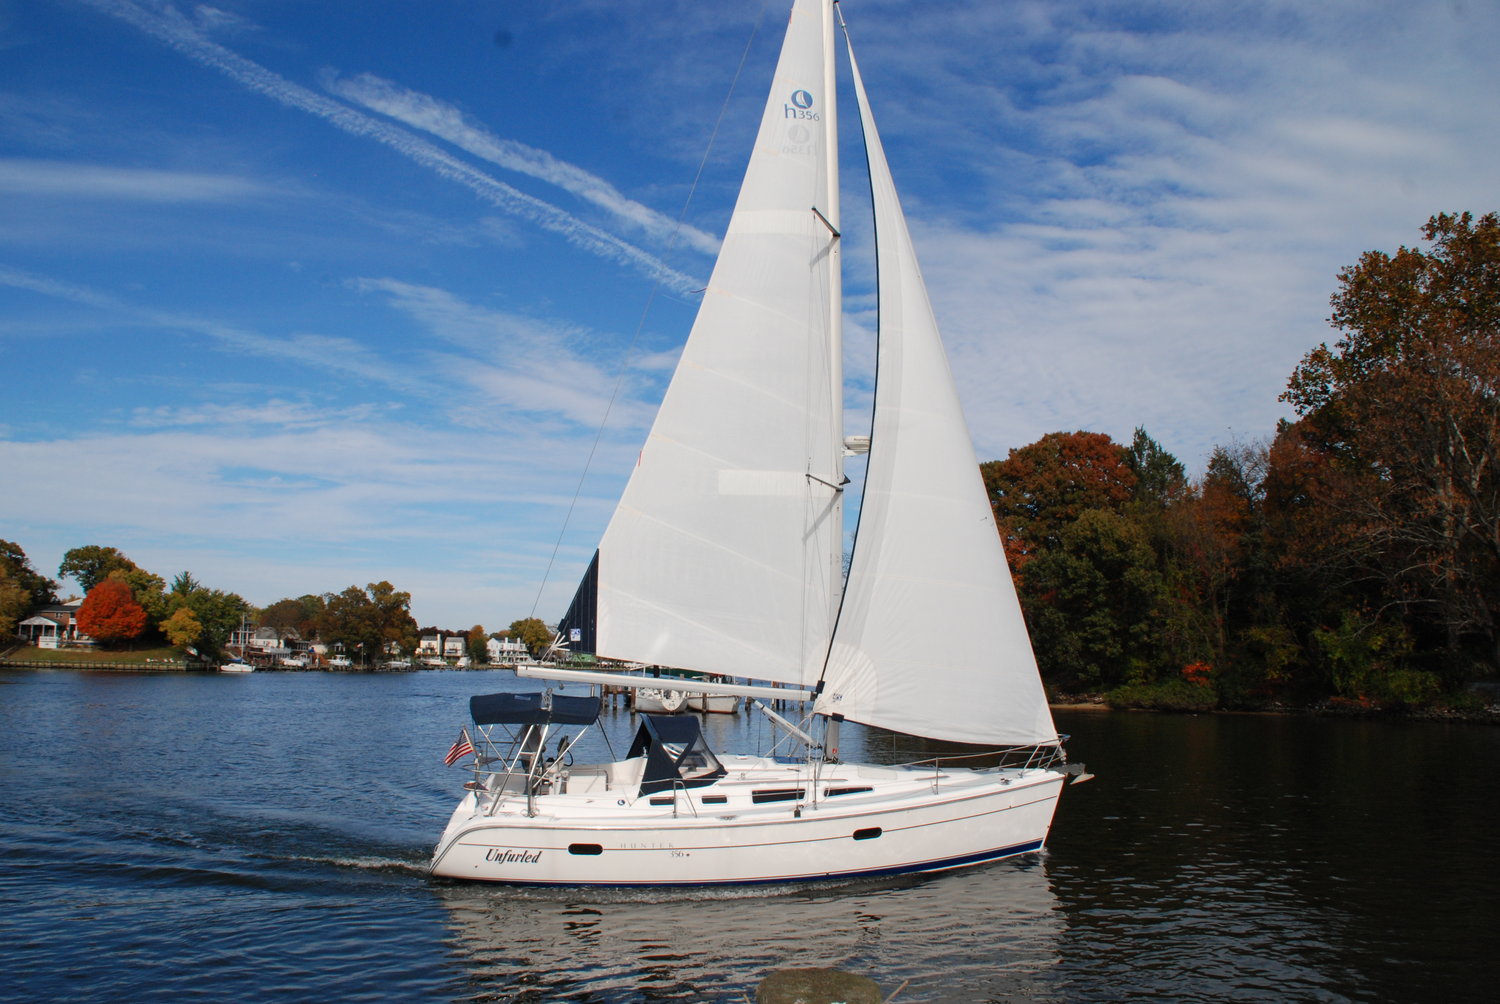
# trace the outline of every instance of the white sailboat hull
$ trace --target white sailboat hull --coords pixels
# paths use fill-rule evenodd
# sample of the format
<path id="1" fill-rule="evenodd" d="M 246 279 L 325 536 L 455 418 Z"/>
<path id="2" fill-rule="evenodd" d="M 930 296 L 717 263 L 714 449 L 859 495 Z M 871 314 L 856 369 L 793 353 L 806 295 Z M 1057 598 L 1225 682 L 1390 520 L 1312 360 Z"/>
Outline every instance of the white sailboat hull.
<path id="1" fill-rule="evenodd" d="M 728 776 L 706 787 L 634 797 L 604 787 L 602 774 L 588 791 L 537 796 L 530 816 L 523 796 L 470 793 L 457 808 L 435 851 L 431 872 L 442 877 L 533 885 L 685 885 L 782 883 L 928 872 L 967 866 L 1042 849 L 1065 776 L 1051 769 L 964 770 L 827 764 L 816 792 L 856 790 L 811 798 L 762 801 L 768 794 L 814 790 L 805 767 L 757 757 L 725 757 Z"/>
<path id="2" fill-rule="evenodd" d="M 707 713 L 736 714 L 741 710 L 741 698 L 736 695 L 694 693 L 687 699 L 687 706 L 692 710 Z"/>
<path id="3" fill-rule="evenodd" d="M 688 699 L 688 694 L 683 691 L 654 688 L 644 688 L 633 691 L 632 704 L 638 713 L 670 714 L 681 711 Z"/>

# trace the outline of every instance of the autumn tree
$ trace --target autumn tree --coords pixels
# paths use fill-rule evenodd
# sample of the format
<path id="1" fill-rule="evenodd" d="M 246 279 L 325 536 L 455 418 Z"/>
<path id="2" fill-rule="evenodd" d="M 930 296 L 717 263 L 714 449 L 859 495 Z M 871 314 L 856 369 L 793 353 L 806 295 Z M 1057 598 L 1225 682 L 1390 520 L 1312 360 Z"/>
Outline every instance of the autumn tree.
<path id="1" fill-rule="evenodd" d="M 1026 562 L 1042 551 L 1057 544 L 1064 529 L 1090 508 L 1117 511 L 1132 497 L 1137 477 L 1129 467 L 1127 451 L 1105 434 L 1078 431 L 1049 433 L 1030 445 L 1012 450 L 1006 460 L 981 463 L 981 472 L 1013 568 L 1023 575 Z"/>
<path id="2" fill-rule="evenodd" d="M 147 612 L 134 598 L 128 585 L 119 579 L 106 578 L 91 589 L 80 606 L 77 616 L 77 623 L 80 631 L 106 646 L 135 639 L 144 631 L 148 622 Z"/>
<path id="3" fill-rule="evenodd" d="M 325 608 L 325 603 L 322 597 L 310 594 L 295 598 L 285 598 L 277 601 L 264 609 L 259 616 L 259 623 L 263 626 L 270 627 L 284 634 L 289 634 L 305 641 L 316 639 L 319 620 Z"/>
<path id="4" fill-rule="evenodd" d="M 482 625 L 475 624 L 469 631 L 467 635 L 467 651 L 472 662 L 476 665 L 484 664 L 488 658 L 488 637 Z"/>
<path id="5" fill-rule="evenodd" d="M 340 593 L 324 595 L 324 608 L 318 624 L 318 635 L 329 644 L 342 645 L 347 651 L 362 653 L 367 661 L 382 658 L 389 647 L 408 653 L 414 651 L 417 643 L 417 624 L 410 612 L 411 594 L 397 590 L 389 581 L 368 584 L 364 590 L 352 585 Z"/>
<path id="6" fill-rule="evenodd" d="M 507 633 L 510 637 L 519 639 L 533 655 L 538 655 L 546 650 L 552 640 L 552 632 L 540 618 L 532 617 L 512 622 Z"/>
<path id="7" fill-rule="evenodd" d="M 1463 214 L 1433 216 L 1421 230 L 1429 250 L 1402 247 L 1393 255 L 1373 250 L 1339 273 L 1330 322 L 1343 336 L 1331 347 L 1322 344 L 1303 358 L 1282 398 L 1292 404 L 1332 463 L 1314 487 L 1320 502 L 1339 513 L 1340 542 L 1351 570 L 1379 583 L 1382 606 L 1403 612 L 1414 629 L 1434 635 L 1448 671 L 1463 666 L 1466 654 L 1500 668 L 1500 216 Z"/>
<path id="8" fill-rule="evenodd" d="M 178 609 L 159 626 L 170 644 L 180 648 L 187 648 L 195 645 L 203 635 L 203 627 L 191 609 L 185 606 Z"/>

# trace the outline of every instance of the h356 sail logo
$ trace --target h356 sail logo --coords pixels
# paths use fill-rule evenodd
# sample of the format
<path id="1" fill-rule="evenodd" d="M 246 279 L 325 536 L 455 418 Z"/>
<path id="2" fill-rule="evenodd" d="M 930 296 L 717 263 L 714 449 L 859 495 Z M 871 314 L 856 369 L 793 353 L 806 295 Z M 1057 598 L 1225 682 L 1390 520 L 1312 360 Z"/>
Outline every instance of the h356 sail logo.
<path id="1" fill-rule="evenodd" d="M 788 119 L 808 121 L 820 121 L 820 113 L 813 109 L 814 99 L 810 92 L 804 89 L 797 89 L 790 97 L 790 103 L 784 103 L 784 118 Z"/>

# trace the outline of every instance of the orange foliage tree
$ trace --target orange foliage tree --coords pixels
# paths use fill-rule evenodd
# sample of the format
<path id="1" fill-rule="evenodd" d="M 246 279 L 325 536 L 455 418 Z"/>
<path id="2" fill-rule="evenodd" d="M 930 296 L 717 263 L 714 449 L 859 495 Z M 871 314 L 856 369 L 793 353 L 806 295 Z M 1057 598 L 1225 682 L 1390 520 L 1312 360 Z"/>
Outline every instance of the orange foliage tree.
<path id="1" fill-rule="evenodd" d="M 78 625 L 80 630 L 102 644 L 107 645 L 135 639 L 144 631 L 148 620 L 147 612 L 135 599 L 129 586 L 125 582 L 112 578 L 101 581 L 90 590 L 78 611 Z"/>
<path id="2" fill-rule="evenodd" d="M 1019 575 L 1028 560 L 1060 541 L 1061 532 L 1090 508 L 1118 512 L 1132 497 L 1137 477 L 1130 468 L 1128 451 L 1105 434 L 1081 431 L 1049 433 L 1034 443 L 1011 451 L 1006 460 L 981 463 L 981 471 L 1012 567 Z"/>

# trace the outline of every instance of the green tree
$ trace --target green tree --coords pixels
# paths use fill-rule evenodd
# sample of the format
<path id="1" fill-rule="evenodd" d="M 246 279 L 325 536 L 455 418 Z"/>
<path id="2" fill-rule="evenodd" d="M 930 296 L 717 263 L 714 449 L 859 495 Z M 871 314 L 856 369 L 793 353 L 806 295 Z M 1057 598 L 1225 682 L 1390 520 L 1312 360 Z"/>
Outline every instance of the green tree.
<path id="1" fill-rule="evenodd" d="M 57 583 L 41 575 L 33 569 L 27 556 L 19 544 L 0 538 L 0 578 L 8 579 L 27 594 L 27 608 L 55 603 L 57 599 L 56 593 Z"/>
<path id="2" fill-rule="evenodd" d="M 190 612 L 201 630 L 194 644 L 208 653 L 216 653 L 222 650 L 234 632 L 253 609 L 250 604 L 237 594 L 197 585 L 188 592 L 173 591 L 166 599 L 166 608 L 161 620 L 163 633 L 167 632 L 166 625 L 182 611 Z"/>
<path id="3" fill-rule="evenodd" d="M 31 606 L 31 593 L 13 578 L 9 570 L 0 567 L 0 639 L 5 639 L 0 646 L 9 645 L 9 640 L 14 634 L 18 623 L 24 619 Z"/>
<path id="4" fill-rule="evenodd" d="M 543 653 L 552 642 L 553 633 L 540 618 L 531 617 L 512 622 L 508 630 L 509 636 L 520 640 L 534 656 Z"/>
<path id="5" fill-rule="evenodd" d="M 1126 458 L 1126 463 L 1134 478 L 1132 497 L 1137 504 L 1157 510 L 1166 509 L 1186 496 L 1189 488 L 1184 466 L 1147 433 L 1143 427 L 1136 427 Z"/>
<path id="6" fill-rule="evenodd" d="M 1145 533 L 1139 525 L 1121 514 L 1101 509 L 1085 510 L 1062 530 L 1056 546 L 1032 559 L 1025 578 L 1028 621 L 1042 671 L 1052 683 L 1067 688 L 1107 689 L 1130 683 L 1150 683 L 1165 671 L 1158 632 L 1166 597 L 1166 586 Z"/>
<path id="7" fill-rule="evenodd" d="M 107 578 L 123 582 L 130 588 L 135 599 L 147 612 L 150 625 L 154 625 L 165 619 L 170 613 L 165 581 L 159 576 L 149 572 L 142 568 L 133 565 L 128 568 L 119 568 L 109 572 Z"/>
<path id="8" fill-rule="evenodd" d="M 86 595 L 112 572 L 133 569 L 138 566 L 116 548 L 97 545 L 87 545 L 69 550 L 65 553 L 58 572 L 60 578 L 72 578 L 77 582 L 81 591 Z"/>
<path id="9" fill-rule="evenodd" d="M 1381 604 L 1402 610 L 1419 648 L 1428 637 L 1445 653 L 1444 668 L 1457 677 L 1471 660 L 1500 669 L 1500 216 L 1434 215 L 1421 230 L 1431 249 L 1400 248 L 1394 255 L 1372 250 L 1339 273 L 1330 323 L 1342 333 L 1335 346 L 1321 345 L 1304 357 L 1282 398 L 1292 404 L 1330 463 L 1313 487 L 1317 501 L 1338 511 L 1339 545 L 1351 574 L 1379 583 Z"/>

